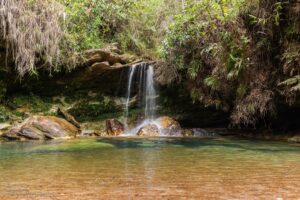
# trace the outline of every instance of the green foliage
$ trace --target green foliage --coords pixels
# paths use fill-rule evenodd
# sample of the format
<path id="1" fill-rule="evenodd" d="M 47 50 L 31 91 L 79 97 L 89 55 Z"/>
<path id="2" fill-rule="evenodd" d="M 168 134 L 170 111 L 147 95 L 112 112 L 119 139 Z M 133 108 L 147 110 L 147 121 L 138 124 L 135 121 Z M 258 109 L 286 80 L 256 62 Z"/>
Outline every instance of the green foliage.
<path id="1" fill-rule="evenodd" d="M 7 122 L 5 121 L 9 120 L 11 114 L 9 110 L 5 107 L 1 105 L 0 106 L 0 122 Z"/>
<path id="2" fill-rule="evenodd" d="M 278 26 L 280 25 L 280 21 L 284 6 L 283 8 L 283 2 L 276 2 L 274 5 L 273 13 L 274 21 L 275 25 Z"/>
<path id="3" fill-rule="evenodd" d="M 75 118 L 82 122 L 85 121 L 91 121 L 101 119 L 109 118 L 109 116 L 112 117 L 116 117 L 112 115 L 122 115 L 123 113 L 121 108 L 115 104 L 115 103 L 111 98 L 107 97 L 98 97 L 94 100 L 82 99 L 81 101 L 77 102 L 75 106 L 71 109 L 69 111 Z"/>
<path id="4" fill-rule="evenodd" d="M 204 79 L 204 84 L 214 90 L 216 90 L 219 86 L 220 83 L 219 82 L 217 78 L 212 76 L 210 76 Z"/>
<path id="5" fill-rule="evenodd" d="M 50 110 L 53 104 L 52 105 L 52 100 L 49 98 L 44 97 L 44 98 L 38 96 L 32 95 L 17 95 L 11 99 L 10 98 L 10 102 L 11 106 L 15 108 L 17 112 L 21 111 L 23 112 L 42 113 L 52 114 L 54 113 L 49 113 Z"/>
<path id="6" fill-rule="evenodd" d="M 110 42 L 114 37 L 117 32 L 121 30 L 122 25 L 126 23 L 127 19 L 127 13 L 133 2 L 133 0 L 118 0 L 114 1 L 104 0 L 93 0 L 89 1 L 85 0 L 59 0 L 65 5 L 66 11 L 64 23 L 67 33 L 67 38 L 70 43 L 71 47 L 78 51 L 79 51 L 91 48 L 99 48 L 103 46 L 106 42 Z"/>
<path id="7" fill-rule="evenodd" d="M 174 17 L 174 22 L 170 24 L 169 30 L 163 43 L 162 56 L 182 71 L 187 72 L 188 77 L 196 82 L 198 87 L 207 95 L 215 95 L 218 100 L 218 92 L 225 88 L 220 87 L 220 81 L 225 78 L 229 80 L 241 79 L 249 61 L 246 54 L 250 39 L 242 32 L 240 27 L 232 21 L 237 20 L 239 8 L 243 5 L 242 1 L 224 1 L 187 1 L 187 5 L 182 12 Z M 219 101 L 215 101 L 213 96 L 211 100 L 204 98 L 206 103 L 217 102 L 219 106 Z M 217 93 L 212 93 L 206 90 L 205 86 L 209 88 Z"/>
<path id="8" fill-rule="evenodd" d="M 299 91 L 300 86 L 298 78 L 299 72 L 299 45 L 290 45 L 280 46 L 285 41 L 295 39 L 295 24 L 298 18 L 293 17 L 288 24 L 280 23 L 288 17 L 282 11 L 288 11 L 289 2 L 274 0 L 228 1 L 224 0 L 208 1 L 210 0 L 197 1 L 189 0 L 181 13 L 174 17 L 174 22 L 170 24 L 167 34 L 163 42 L 162 55 L 166 60 L 177 68 L 188 80 L 192 98 L 201 102 L 207 106 L 213 105 L 226 111 L 230 111 L 233 124 L 255 125 L 256 121 L 274 113 L 275 83 L 282 79 L 282 75 L 292 77 L 280 84 L 289 87 L 291 92 Z M 287 38 L 282 37 L 281 31 L 288 34 Z"/>
<path id="9" fill-rule="evenodd" d="M 279 84 L 280 85 L 284 85 L 290 87 L 290 91 L 293 92 L 298 92 L 296 91 L 300 92 L 300 75 L 297 75 L 284 81 Z"/>
<path id="10" fill-rule="evenodd" d="M 136 0 L 128 11 L 126 16 L 127 20 L 127 23 L 121 27 L 122 31 L 118 32 L 116 36 L 115 41 L 119 43 L 124 50 L 134 52 L 140 55 L 144 55 L 152 57 L 159 57 L 160 46 L 161 42 L 171 20 L 173 15 L 177 12 L 179 3 L 175 1 L 169 0 Z"/>
<path id="11" fill-rule="evenodd" d="M 177 9 L 177 3 L 172 1 L 150 0 L 151 1 L 141 0 L 89 0 L 58 0 L 65 5 L 66 13 L 64 24 L 66 29 L 66 37 L 71 49 L 79 51 L 91 48 L 102 48 L 106 43 L 117 42 L 123 50 L 130 51 L 142 55 L 157 57 L 160 43 L 166 30 L 168 22 L 171 18 L 171 14 L 174 14 Z"/>

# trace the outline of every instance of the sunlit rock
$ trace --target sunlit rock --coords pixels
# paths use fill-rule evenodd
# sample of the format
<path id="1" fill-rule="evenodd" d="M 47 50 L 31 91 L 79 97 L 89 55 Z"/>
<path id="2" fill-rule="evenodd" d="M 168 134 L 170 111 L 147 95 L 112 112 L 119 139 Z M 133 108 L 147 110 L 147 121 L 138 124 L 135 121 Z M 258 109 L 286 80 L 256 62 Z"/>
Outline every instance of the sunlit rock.
<path id="1" fill-rule="evenodd" d="M 118 136 L 122 134 L 123 134 L 124 130 L 125 130 L 125 126 L 119 121 L 115 119 L 108 119 L 110 120 L 106 120 L 106 127 L 107 135 L 110 136 Z"/>
<path id="2" fill-rule="evenodd" d="M 172 118 L 165 116 L 163 117 L 161 117 L 156 120 L 157 122 L 160 126 L 160 131 L 162 135 L 167 136 L 182 136 L 182 129 L 179 123 L 180 122 L 178 122 Z"/>
<path id="3" fill-rule="evenodd" d="M 83 129 L 80 135 L 80 137 L 97 137 L 102 136 L 100 137 L 107 136 L 107 131 L 103 131 L 90 129 Z"/>
<path id="4" fill-rule="evenodd" d="M 143 136 L 150 137 L 159 136 L 160 134 L 158 126 L 154 124 L 149 124 L 145 126 L 141 128 L 140 128 L 137 134 L 139 136 Z"/>
<path id="5" fill-rule="evenodd" d="M 19 128 L 15 127 L 9 130 L 3 134 L 2 133 L 2 137 L 3 137 L 9 140 L 20 140 L 21 138 L 22 137 L 18 134 Z"/>
<path id="6" fill-rule="evenodd" d="M 21 139 L 37 140 L 48 139 L 67 139 L 76 137 L 76 136 L 79 131 L 79 129 L 64 119 L 52 116 L 33 116 L 28 118 L 21 124 L 15 127 L 4 133 L 3 137 L 14 140 Z"/>

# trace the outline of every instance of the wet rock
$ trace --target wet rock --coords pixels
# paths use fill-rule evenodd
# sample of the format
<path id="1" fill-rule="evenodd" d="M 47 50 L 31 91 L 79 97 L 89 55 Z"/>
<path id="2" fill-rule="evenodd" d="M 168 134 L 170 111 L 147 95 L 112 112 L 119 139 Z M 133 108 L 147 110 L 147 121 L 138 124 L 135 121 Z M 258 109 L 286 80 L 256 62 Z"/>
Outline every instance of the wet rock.
<path id="1" fill-rule="evenodd" d="M 157 119 L 157 120 L 160 125 L 161 133 L 162 135 L 167 136 L 182 136 L 182 129 L 179 123 L 175 120 L 169 117 L 165 116 L 163 117 Z"/>
<path id="2" fill-rule="evenodd" d="M 191 129 L 185 129 L 182 131 L 182 135 L 186 137 L 190 137 L 194 135 L 193 130 Z"/>
<path id="3" fill-rule="evenodd" d="M 151 137 L 159 136 L 160 135 L 159 128 L 154 124 L 149 124 L 145 126 L 140 129 L 137 134 L 138 136 Z"/>
<path id="4" fill-rule="evenodd" d="M 52 116 L 32 116 L 25 120 L 22 124 L 14 127 L 2 135 L 4 137 L 11 140 L 16 140 L 24 138 L 31 140 L 54 139 L 63 139 L 74 138 L 79 131 L 79 129 L 64 119 Z"/>
<path id="5" fill-rule="evenodd" d="M 105 131 L 95 130 L 91 130 L 86 129 L 82 130 L 81 136 L 84 137 L 100 137 L 107 136 L 107 132 Z"/>
<path id="6" fill-rule="evenodd" d="M 108 136 L 117 136 L 121 135 L 124 131 L 125 130 L 125 126 L 119 121 L 115 119 L 108 119 L 110 120 L 106 120 L 106 131 Z"/>

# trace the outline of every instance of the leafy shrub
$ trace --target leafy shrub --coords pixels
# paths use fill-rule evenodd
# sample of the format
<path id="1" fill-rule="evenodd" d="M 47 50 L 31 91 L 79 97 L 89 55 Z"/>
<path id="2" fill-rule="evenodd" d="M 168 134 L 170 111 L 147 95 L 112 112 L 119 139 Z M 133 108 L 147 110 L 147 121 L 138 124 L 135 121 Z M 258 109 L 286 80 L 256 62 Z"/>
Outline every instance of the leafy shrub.
<path id="1" fill-rule="evenodd" d="M 207 106 L 213 105 L 231 113 L 232 123 L 236 125 L 254 125 L 260 120 L 275 113 L 275 102 L 278 92 L 277 83 L 282 81 L 281 85 L 286 85 L 292 88 L 288 91 L 298 92 L 298 68 L 296 68 L 298 61 L 297 57 L 299 48 L 288 48 L 280 42 L 288 39 L 297 43 L 289 30 L 289 37 L 285 38 L 284 30 L 295 23 L 296 16 L 287 24 L 281 23 L 288 18 L 282 13 L 290 8 L 291 3 L 274 0 L 262 1 L 223 1 L 188 1 L 183 13 L 176 16 L 164 41 L 162 54 L 171 65 L 177 66 L 184 78 L 189 84 L 192 98 L 203 103 Z M 283 75 L 289 73 L 292 77 L 286 81 L 282 82 Z"/>
<path id="2" fill-rule="evenodd" d="M 118 33 L 121 29 L 122 25 L 126 23 L 127 19 L 127 13 L 132 4 L 133 0 L 117 0 L 113 1 L 105 0 L 93 0 L 89 1 L 85 0 L 59 0 L 64 4 L 66 9 L 65 22 L 65 28 L 67 31 L 67 40 L 69 41 L 70 47 L 78 51 L 79 51 L 91 48 L 99 48 L 103 46 L 107 42 L 111 42 L 117 32 Z"/>

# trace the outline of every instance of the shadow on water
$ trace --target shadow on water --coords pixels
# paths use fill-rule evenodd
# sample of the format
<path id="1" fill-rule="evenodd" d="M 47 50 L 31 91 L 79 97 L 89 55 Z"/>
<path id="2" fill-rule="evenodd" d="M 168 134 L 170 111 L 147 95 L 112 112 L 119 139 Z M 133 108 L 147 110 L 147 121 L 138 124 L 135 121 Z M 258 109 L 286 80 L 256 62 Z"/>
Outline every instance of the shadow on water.
<path id="1" fill-rule="evenodd" d="M 296 152 L 300 153 L 300 148 L 295 146 L 291 146 L 286 143 L 278 142 L 251 140 L 230 139 L 218 138 L 102 138 L 97 140 L 98 142 L 110 144 L 117 148 L 162 148 L 166 147 L 199 148 L 203 148 L 236 149 L 242 151 L 258 151 L 264 153 L 289 152 Z"/>
<path id="2" fill-rule="evenodd" d="M 245 140 L 230 138 L 214 137 L 216 138 L 169 138 L 165 137 L 159 138 L 128 138 L 121 137 L 119 138 L 109 138 L 87 139 L 68 141 L 36 142 L 12 143 L 0 144 L 0 160 L 8 159 L 12 156 L 17 157 L 31 156 L 39 154 L 60 154 L 69 153 L 84 154 L 90 152 L 98 152 L 105 151 L 112 148 L 117 149 L 154 149 L 173 148 L 192 149 L 218 151 L 224 152 L 228 150 L 232 151 L 247 152 L 251 151 L 254 152 L 258 152 L 267 154 L 276 153 L 295 153 L 300 154 L 300 146 L 293 146 L 287 143 L 279 142 L 262 141 L 252 140 Z"/>

